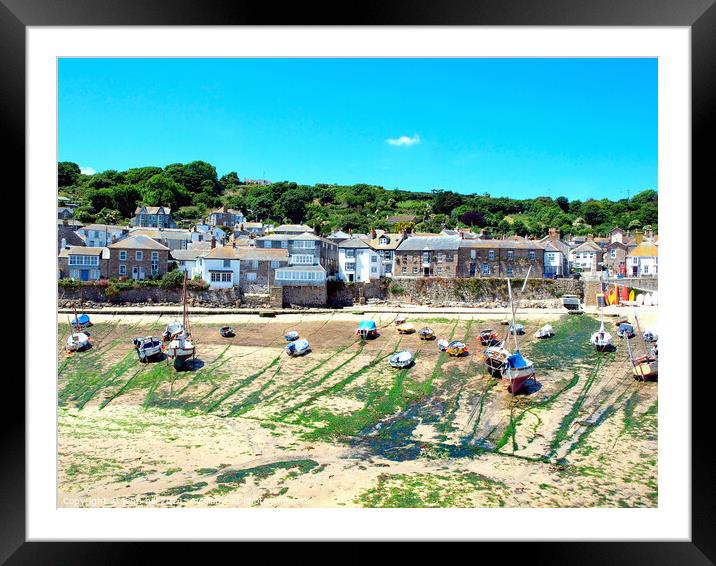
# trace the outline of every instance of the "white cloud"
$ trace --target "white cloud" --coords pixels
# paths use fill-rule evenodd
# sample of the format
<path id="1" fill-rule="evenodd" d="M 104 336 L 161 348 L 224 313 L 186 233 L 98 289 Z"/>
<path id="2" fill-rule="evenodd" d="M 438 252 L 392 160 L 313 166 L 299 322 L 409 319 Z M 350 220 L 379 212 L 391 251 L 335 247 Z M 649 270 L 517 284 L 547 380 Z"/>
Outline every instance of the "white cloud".
<path id="1" fill-rule="evenodd" d="M 84 167 L 80 166 L 80 170 L 81 174 L 88 175 L 93 175 L 97 172 L 94 168 L 90 167 Z"/>
<path id="2" fill-rule="evenodd" d="M 390 138 L 385 141 L 390 145 L 397 146 L 410 146 L 416 144 L 420 142 L 420 136 L 416 133 L 411 137 L 405 136 L 401 136 L 398 138 Z"/>

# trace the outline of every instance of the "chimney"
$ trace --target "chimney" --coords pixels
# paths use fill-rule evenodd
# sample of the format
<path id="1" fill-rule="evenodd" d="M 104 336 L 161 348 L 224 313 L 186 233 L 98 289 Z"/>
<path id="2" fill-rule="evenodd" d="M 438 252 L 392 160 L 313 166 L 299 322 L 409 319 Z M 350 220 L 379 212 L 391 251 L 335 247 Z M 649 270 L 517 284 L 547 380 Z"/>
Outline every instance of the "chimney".
<path id="1" fill-rule="evenodd" d="M 370 237 L 373 241 L 377 236 L 377 235 L 376 231 L 374 227 L 371 227 L 370 232 Z"/>
<path id="2" fill-rule="evenodd" d="M 211 242 L 211 249 L 214 249 L 216 246 L 216 238 L 213 236 L 212 235 Z"/>
<path id="3" fill-rule="evenodd" d="M 635 240 L 637 245 L 639 245 L 642 243 L 643 239 L 643 234 L 641 230 L 635 230 Z"/>
<path id="4" fill-rule="evenodd" d="M 408 238 L 408 234 L 407 229 L 403 228 L 401 231 L 401 235 L 403 240 L 404 240 Z"/>

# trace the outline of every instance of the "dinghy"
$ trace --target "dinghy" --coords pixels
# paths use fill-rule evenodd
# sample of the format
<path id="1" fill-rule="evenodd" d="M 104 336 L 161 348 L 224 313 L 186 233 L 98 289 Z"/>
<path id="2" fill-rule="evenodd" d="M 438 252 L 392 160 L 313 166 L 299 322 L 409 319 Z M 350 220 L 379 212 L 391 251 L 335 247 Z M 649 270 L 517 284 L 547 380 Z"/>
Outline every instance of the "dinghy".
<path id="1" fill-rule="evenodd" d="M 65 345 L 65 350 L 68 352 L 72 352 L 81 351 L 85 349 L 89 346 L 90 342 L 89 335 L 83 332 L 73 332 L 68 338 Z"/>
<path id="2" fill-rule="evenodd" d="M 607 350 L 611 348 L 613 338 L 612 335 L 605 330 L 603 322 L 601 322 L 600 328 L 597 332 L 593 333 L 590 339 L 590 343 L 595 346 L 597 351 L 603 351 Z"/>
<path id="3" fill-rule="evenodd" d="M 414 324 L 407 322 L 409 323 L 405 323 L 398 326 L 397 329 L 400 334 L 410 334 L 415 332 L 416 330 Z"/>
<path id="4" fill-rule="evenodd" d="M 478 339 L 483 346 L 491 346 L 495 345 L 499 342 L 499 338 L 497 332 L 492 329 L 485 329 L 480 332 Z"/>
<path id="5" fill-rule="evenodd" d="M 642 306 L 644 302 L 644 295 L 640 293 L 636 295 L 636 299 L 635 299 L 637 306 Z"/>
<path id="6" fill-rule="evenodd" d="M 443 352 L 447 351 L 449 344 L 447 340 L 443 339 L 439 339 L 437 343 L 438 349 L 439 351 Z"/>
<path id="7" fill-rule="evenodd" d="M 87 314 L 82 314 L 75 317 L 72 323 L 76 330 L 80 330 L 88 327 L 92 325 L 90 318 Z"/>
<path id="8" fill-rule="evenodd" d="M 182 369 L 189 358 L 195 358 L 196 350 L 191 338 L 188 315 L 187 294 L 187 275 L 184 271 L 182 299 L 183 305 L 183 319 L 181 323 L 175 322 L 167 326 L 167 330 L 164 335 L 170 334 L 170 342 L 166 348 L 166 353 L 169 358 L 173 359 L 174 366 L 176 370 Z"/>
<path id="9" fill-rule="evenodd" d="M 540 339 L 545 338 L 549 338 L 554 336 L 554 331 L 552 325 L 546 324 L 535 332 L 535 337 Z"/>
<path id="10" fill-rule="evenodd" d="M 583 311 L 583 310 L 579 296 L 575 295 L 564 295 L 561 300 L 564 308 L 571 312 L 579 312 Z"/>
<path id="11" fill-rule="evenodd" d="M 134 338 L 133 343 L 138 355 L 140 361 L 145 363 L 152 360 L 158 359 L 161 357 L 163 349 L 162 341 L 156 337 L 149 336 L 141 338 Z"/>
<path id="12" fill-rule="evenodd" d="M 298 339 L 300 334 L 296 331 L 290 331 L 285 334 L 284 337 L 285 340 L 291 342 L 289 341 L 294 341 Z"/>
<path id="13" fill-rule="evenodd" d="M 636 310 L 632 307 L 636 326 L 638 331 L 642 338 L 642 343 L 644 351 L 644 355 L 639 357 L 634 357 L 629 341 L 627 340 L 628 355 L 632 364 L 632 370 L 634 378 L 639 381 L 655 380 L 658 376 L 658 363 L 657 354 L 658 350 L 653 353 L 653 355 L 649 355 L 649 350 L 644 336 L 641 332 L 637 315 Z"/>
<path id="14" fill-rule="evenodd" d="M 390 366 L 396 368 L 405 368 L 410 366 L 413 362 L 413 355 L 409 350 L 404 350 L 394 354 L 390 356 L 389 361 Z"/>
<path id="15" fill-rule="evenodd" d="M 418 331 L 419 336 L 421 340 L 433 340 L 435 337 L 434 331 L 432 329 L 428 327 L 424 327 Z"/>
<path id="16" fill-rule="evenodd" d="M 370 320 L 366 320 L 360 322 L 355 334 L 359 335 L 363 338 L 373 338 L 377 336 L 377 327 L 375 321 Z"/>
<path id="17" fill-rule="evenodd" d="M 657 342 L 658 338 L 658 335 L 657 330 L 652 328 L 653 329 L 648 329 L 644 332 L 643 337 L 646 342 Z"/>
<path id="18" fill-rule="evenodd" d="M 504 364 L 504 368 L 502 372 L 503 379 L 507 379 L 508 384 L 507 390 L 514 395 L 520 391 L 526 381 L 531 379 L 535 380 L 535 371 L 533 363 L 522 355 L 520 351 L 516 349 L 515 353 L 507 357 Z"/>
<path id="19" fill-rule="evenodd" d="M 631 324 L 627 322 L 628 323 L 623 323 L 618 326 L 617 331 L 617 335 L 621 338 L 627 338 L 629 339 L 635 336 L 634 328 Z"/>
<path id="20" fill-rule="evenodd" d="M 162 337 L 164 341 L 171 341 L 184 332 L 184 325 L 180 321 L 175 321 L 167 325 Z"/>
<path id="21" fill-rule="evenodd" d="M 504 342 L 497 345 L 488 347 L 483 354 L 483 358 L 489 374 L 495 377 L 501 377 L 501 376 L 505 361 L 510 354 L 510 353 L 504 346 Z"/>
<path id="22" fill-rule="evenodd" d="M 522 324 L 518 323 L 514 324 L 512 324 L 509 329 L 509 333 L 513 335 L 515 334 L 519 335 L 523 335 L 524 333 L 524 329 Z"/>
<path id="23" fill-rule="evenodd" d="M 468 349 L 466 345 L 462 342 L 457 340 L 449 343 L 448 347 L 447 347 L 446 351 L 450 356 L 458 357 L 468 353 Z"/>
<path id="24" fill-rule="evenodd" d="M 230 338 L 235 336 L 235 332 L 231 326 L 224 326 L 220 328 L 220 332 L 221 336 L 226 338 Z"/>
<path id="25" fill-rule="evenodd" d="M 287 354 L 291 357 L 295 357 L 300 356 L 306 353 L 310 350 L 310 346 L 308 341 L 304 339 L 300 339 L 302 340 L 297 340 L 288 344 L 285 349 Z"/>
<path id="26" fill-rule="evenodd" d="M 394 322 L 396 326 L 399 326 L 403 324 L 407 321 L 407 318 L 403 315 L 397 315 L 395 320 Z"/>
<path id="27" fill-rule="evenodd" d="M 658 294 L 657 292 L 653 292 L 652 295 L 652 306 L 657 306 L 658 304 Z"/>

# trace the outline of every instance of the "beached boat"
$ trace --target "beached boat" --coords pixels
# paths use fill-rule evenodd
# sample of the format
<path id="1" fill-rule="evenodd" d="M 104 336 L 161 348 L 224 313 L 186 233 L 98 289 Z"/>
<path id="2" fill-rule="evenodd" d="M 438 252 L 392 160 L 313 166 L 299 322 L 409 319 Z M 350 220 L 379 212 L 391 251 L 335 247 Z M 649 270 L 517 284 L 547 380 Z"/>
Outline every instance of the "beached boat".
<path id="1" fill-rule="evenodd" d="M 89 335 L 83 332 L 72 332 L 68 338 L 65 345 L 65 350 L 68 352 L 72 352 L 81 351 L 89 347 L 90 343 L 90 339 Z"/>
<path id="2" fill-rule="evenodd" d="M 92 326 L 90 318 L 87 314 L 80 314 L 79 316 L 75 315 L 75 319 L 72 321 L 72 325 L 76 330 L 80 330 Z"/>
<path id="3" fill-rule="evenodd" d="M 510 353 L 504 346 L 504 342 L 487 348 L 483 351 L 483 358 L 489 374 L 495 377 L 501 377 L 505 362 Z"/>
<path id="4" fill-rule="evenodd" d="M 182 322 L 178 321 L 175 321 L 166 326 L 165 331 L 162 336 L 164 341 L 171 341 L 184 332 L 184 326 Z"/>
<path id="5" fill-rule="evenodd" d="M 480 332 L 478 339 L 483 346 L 491 346 L 496 345 L 499 341 L 499 337 L 496 331 L 492 329 L 485 329 Z"/>
<path id="6" fill-rule="evenodd" d="M 175 369 L 179 370 L 184 366 L 189 358 L 195 358 L 196 350 L 191 337 L 188 315 L 187 296 L 187 277 L 185 271 L 183 281 L 183 290 L 182 294 L 183 310 L 183 319 L 180 324 L 181 330 L 177 333 L 171 332 L 172 337 L 166 348 L 166 353 L 169 358 L 173 359 Z M 170 326 L 176 329 L 178 324 L 173 323 L 167 327 L 167 331 L 170 331 Z"/>
<path id="7" fill-rule="evenodd" d="M 457 357 L 464 355 L 468 353 L 468 349 L 467 345 L 462 342 L 458 340 L 450 342 L 446 350 L 447 353 L 452 356 Z"/>
<path id="8" fill-rule="evenodd" d="M 235 333 L 233 327 L 229 326 L 222 326 L 219 331 L 222 337 L 229 338 L 234 337 Z"/>
<path id="9" fill-rule="evenodd" d="M 298 339 L 299 335 L 298 331 L 290 331 L 285 334 L 284 337 L 285 340 L 291 342 L 289 341 L 294 341 Z"/>
<path id="10" fill-rule="evenodd" d="M 632 371 L 634 378 L 639 381 L 656 380 L 658 377 L 658 349 L 652 349 L 652 355 L 649 354 L 649 349 L 644 336 L 641 332 L 637 315 L 636 310 L 632 307 L 635 323 L 638 331 L 641 336 L 644 351 L 644 355 L 636 357 L 632 351 L 629 339 L 627 342 L 628 355 L 632 365 Z"/>
<path id="11" fill-rule="evenodd" d="M 394 321 L 395 325 L 398 326 L 402 325 L 403 324 L 407 321 L 407 318 L 403 315 L 397 315 Z"/>
<path id="12" fill-rule="evenodd" d="M 658 338 L 658 335 L 657 330 L 652 328 L 653 329 L 648 329 L 644 331 L 643 337 L 646 342 L 657 342 Z"/>
<path id="13" fill-rule="evenodd" d="M 443 352 L 447 351 L 449 344 L 448 340 L 443 339 L 439 339 L 437 343 L 438 350 L 442 352 Z"/>
<path id="14" fill-rule="evenodd" d="M 359 335 L 363 338 L 373 338 L 378 335 L 377 330 L 377 326 L 375 321 L 370 320 L 366 320 L 360 322 L 355 334 Z"/>
<path id="15" fill-rule="evenodd" d="M 610 349 L 612 346 L 612 342 L 613 338 L 611 334 L 605 330 L 604 324 L 605 323 L 601 322 L 600 329 L 596 332 L 591 335 L 590 342 L 593 346 L 594 345 L 597 351 L 604 351 Z"/>
<path id="16" fill-rule="evenodd" d="M 291 342 L 286 346 L 285 350 L 287 354 L 291 357 L 295 357 L 300 356 L 306 353 L 310 350 L 310 346 L 308 340 L 302 339 Z"/>
<path id="17" fill-rule="evenodd" d="M 163 346 L 162 342 L 159 338 L 151 336 L 147 336 L 142 338 L 134 338 L 133 343 L 138 355 L 140 362 L 147 362 L 161 358 L 163 351 Z"/>
<path id="18" fill-rule="evenodd" d="M 536 384 L 536 375 L 534 364 L 521 353 L 517 337 L 520 334 L 518 326 L 515 321 L 516 313 L 516 309 L 512 293 L 510 280 L 507 277 L 508 292 L 511 310 L 512 320 L 511 330 L 515 328 L 516 332 L 511 332 L 514 342 L 514 353 L 512 353 L 505 359 L 501 373 L 503 379 L 507 384 L 507 390 L 514 395 L 518 393 L 523 387 L 526 381 L 532 379 Z"/>
<path id="19" fill-rule="evenodd" d="M 564 295 L 561 300 L 563 308 L 567 309 L 570 314 L 575 314 L 584 312 L 579 296 L 575 295 Z"/>
<path id="20" fill-rule="evenodd" d="M 401 334 L 410 334 L 415 332 L 416 330 L 414 324 L 407 322 L 403 324 L 402 324 L 397 327 L 397 331 Z"/>
<path id="21" fill-rule="evenodd" d="M 635 336 L 634 328 L 631 323 L 625 322 L 627 323 L 622 323 L 618 326 L 617 331 L 617 335 L 621 338 L 627 338 L 629 339 Z"/>
<path id="22" fill-rule="evenodd" d="M 391 367 L 398 368 L 405 368 L 410 366 L 413 362 L 413 355 L 409 350 L 404 350 L 394 354 L 389 357 L 389 363 Z"/>
<path id="23" fill-rule="evenodd" d="M 552 326 L 548 324 L 546 324 L 535 332 L 534 336 L 539 339 L 548 338 L 553 337 L 555 333 Z"/>
<path id="24" fill-rule="evenodd" d="M 435 337 L 434 331 L 432 329 L 428 327 L 424 327 L 418 331 L 419 336 L 421 340 L 433 340 Z"/>
<path id="25" fill-rule="evenodd" d="M 519 335 L 523 335 L 524 333 L 524 329 L 522 324 L 518 323 L 514 323 L 510 325 L 509 332 L 509 333 L 513 335 L 515 334 Z"/>

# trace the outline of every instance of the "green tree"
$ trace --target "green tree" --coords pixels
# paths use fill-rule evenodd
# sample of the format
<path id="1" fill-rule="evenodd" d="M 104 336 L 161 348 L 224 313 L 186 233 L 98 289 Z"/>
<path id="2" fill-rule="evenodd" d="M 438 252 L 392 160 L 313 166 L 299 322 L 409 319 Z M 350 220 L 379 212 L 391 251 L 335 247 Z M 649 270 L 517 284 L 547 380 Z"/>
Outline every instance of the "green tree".
<path id="1" fill-rule="evenodd" d="M 75 185 L 80 174 L 80 168 L 76 163 L 64 161 L 65 162 L 58 162 L 58 183 L 59 187 L 62 187 Z"/>

